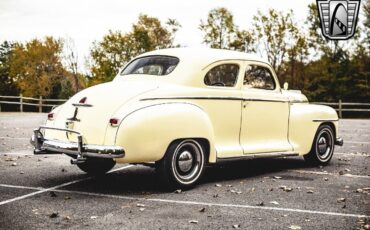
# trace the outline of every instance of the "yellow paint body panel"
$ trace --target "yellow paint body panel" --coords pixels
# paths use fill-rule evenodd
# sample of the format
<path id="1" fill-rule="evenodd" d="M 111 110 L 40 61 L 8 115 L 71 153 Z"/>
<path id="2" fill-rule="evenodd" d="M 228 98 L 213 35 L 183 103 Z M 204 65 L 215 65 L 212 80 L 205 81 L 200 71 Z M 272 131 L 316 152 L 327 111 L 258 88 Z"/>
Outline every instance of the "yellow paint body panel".
<path id="1" fill-rule="evenodd" d="M 265 61 L 242 53 L 207 49 L 198 51 L 190 49 L 168 49 L 156 51 L 141 55 L 165 55 L 178 57 L 180 62 L 173 72 L 165 76 L 137 75 L 117 76 L 113 81 L 86 89 L 77 94 L 64 104 L 54 110 L 55 120 L 46 122 L 49 127 L 70 128 L 82 134 L 84 143 L 102 145 L 115 145 L 124 147 L 126 157 L 115 160 L 119 163 L 141 163 L 157 161 L 162 159 L 168 147 L 174 140 L 187 138 L 203 140 L 209 146 L 208 161 L 213 164 L 219 158 L 231 158 L 253 153 L 286 152 L 294 152 L 303 155 L 309 152 L 317 129 L 324 121 L 332 124 L 338 134 L 338 118 L 336 112 L 330 107 L 309 104 L 305 96 L 297 92 L 281 90 L 275 74 L 276 90 L 244 89 L 243 84 L 244 73 L 248 65 L 255 63 L 271 68 Z M 218 65 L 230 63 L 239 65 L 239 77 L 234 87 L 205 86 L 204 77 L 209 70 Z M 65 132 L 47 130 L 45 134 L 45 138 L 76 142 L 76 136 L 71 134 L 67 136 Z M 75 104 L 83 97 L 87 97 L 86 103 L 92 107 L 78 107 L 77 114 Z M 120 121 L 119 125 L 114 127 L 109 124 L 109 118 L 116 118 Z M 65 123 L 76 114 L 79 121 Z"/>

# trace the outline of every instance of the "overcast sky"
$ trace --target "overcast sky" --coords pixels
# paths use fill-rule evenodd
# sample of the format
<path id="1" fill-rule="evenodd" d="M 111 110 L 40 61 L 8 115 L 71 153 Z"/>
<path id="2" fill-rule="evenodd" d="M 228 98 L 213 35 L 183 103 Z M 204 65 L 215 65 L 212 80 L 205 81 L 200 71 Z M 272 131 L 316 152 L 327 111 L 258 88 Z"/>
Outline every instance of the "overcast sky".
<path id="1" fill-rule="evenodd" d="M 266 11 L 270 8 L 285 11 L 292 9 L 299 24 L 303 26 L 304 21 L 308 13 L 307 5 L 314 0 L 183 0 L 179 1 L 173 0 L 133 0 L 129 1 L 119 0 L 0 0 L 0 41 L 8 40 L 25 42 L 33 38 L 42 38 L 48 35 L 65 38 L 70 36 L 74 41 L 82 64 L 88 54 L 93 41 L 100 40 L 110 30 L 130 31 L 132 25 L 137 19 L 140 13 L 156 17 L 163 21 L 169 18 L 177 19 L 182 26 L 176 36 L 176 42 L 184 46 L 199 46 L 202 42 L 202 35 L 198 28 L 201 19 L 205 20 L 209 11 L 216 7 L 225 7 L 233 13 L 235 22 L 240 28 L 248 28 L 257 10 Z"/>

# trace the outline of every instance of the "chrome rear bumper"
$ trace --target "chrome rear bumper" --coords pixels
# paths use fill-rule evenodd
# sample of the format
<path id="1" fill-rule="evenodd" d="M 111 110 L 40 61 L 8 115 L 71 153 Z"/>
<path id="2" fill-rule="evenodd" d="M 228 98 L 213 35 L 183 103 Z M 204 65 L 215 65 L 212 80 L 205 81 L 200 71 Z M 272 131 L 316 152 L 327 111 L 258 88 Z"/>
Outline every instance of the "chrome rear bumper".
<path id="1" fill-rule="evenodd" d="M 44 126 L 41 126 L 37 129 L 35 129 L 30 141 L 34 148 L 34 154 L 60 154 L 62 153 L 76 156 L 76 159 L 82 162 L 88 157 L 103 158 L 121 158 L 125 156 L 124 148 L 116 146 L 97 145 L 85 144 L 83 142 L 83 136 L 78 132 L 73 130 L 67 129 L 56 128 Z M 77 135 L 78 142 L 68 142 L 56 140 L 51 140 L 45 139 L 41 131 L 43 129 L 62 131 L 68 133 L 73 133 Z"/>

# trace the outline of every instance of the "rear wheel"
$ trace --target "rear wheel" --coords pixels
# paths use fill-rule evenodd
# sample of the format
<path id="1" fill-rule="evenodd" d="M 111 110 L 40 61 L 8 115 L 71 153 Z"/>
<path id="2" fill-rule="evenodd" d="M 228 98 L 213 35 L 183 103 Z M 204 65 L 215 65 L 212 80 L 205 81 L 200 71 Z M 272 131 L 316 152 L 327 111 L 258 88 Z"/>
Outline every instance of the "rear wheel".
<path id="1" fill-rule="evenodd" d="M 83 171 L 89 174 L 94 175 L 100 175 L 104 174 L 110 170 L 115 166 L 116 162 L 112 159 L 92 158 L 87 158 L 85 162 L 77 164 L 78 167 Z"/>
<path id="2" fill-rule="evenodd" d="M 201 177 L 203 173 L 205 164 L 205 152 L 203 147 L 198 141 L 191 139 L 185 139 L 187 140 L 176 141 L 171 144 L 168 149 L 163 159 L 156 164 L 156 168 L 164 182 L 171 188 L 181 188 L 185 189 L 193 187 L 197 183 Z"/>
<path id="3" fill-rule="evenodd" d="M 334 143 L 335 145 L 334 136 L 334 132 L 332 128 L 328 125 L 323 125 L 318 128 L 310 153 L 304 156 L 305 160 L 309 163 L 315 165 L 325 165 L 329 164 L 334 152 Z"/>

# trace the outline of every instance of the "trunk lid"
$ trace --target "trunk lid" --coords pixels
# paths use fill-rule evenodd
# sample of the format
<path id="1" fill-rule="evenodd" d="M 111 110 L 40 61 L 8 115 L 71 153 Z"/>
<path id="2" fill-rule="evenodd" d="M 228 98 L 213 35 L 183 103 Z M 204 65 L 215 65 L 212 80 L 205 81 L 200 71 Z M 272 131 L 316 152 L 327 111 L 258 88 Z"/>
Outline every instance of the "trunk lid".
<path id="1" fill-rule="evenodd" d="M 107 83 L 98 85 L 87 89 L 80 92 L 74 96 L 64 104 L 56 116 L 53 126 L 55 127 L 72 129 L 81 133 L 84 139 L 84 143 L 100 145 L 104 143 L 104 139 L 107 127 L 110 125 L 109 120 L 118 109 L 126 103 L 137 98 L 141 95 L 153 90 L 158 87 L 156 83 L 151 81 L 146 82 L 140 81 L 114 81 Z M 66 134 L 62 132 L 63 136 L 59 134 L 57 139 L 62 139 L 70 141 L 76 141 L 77 139 L 75 134 Z M 86 97 L 85 106 L 76 106 L 83 97 Z"/>

